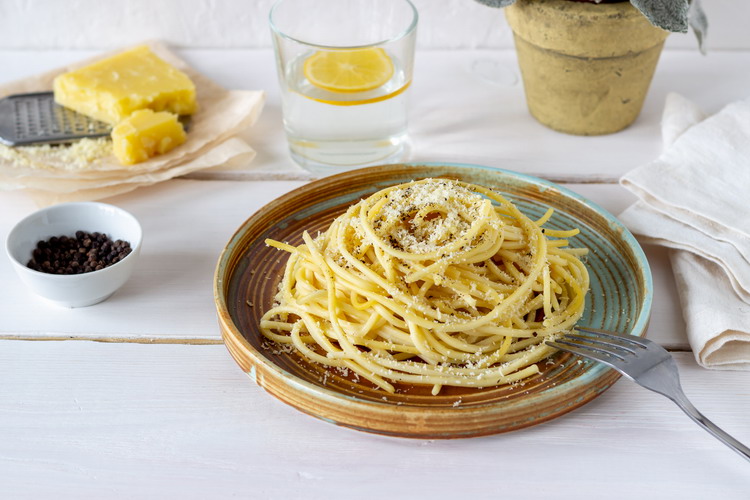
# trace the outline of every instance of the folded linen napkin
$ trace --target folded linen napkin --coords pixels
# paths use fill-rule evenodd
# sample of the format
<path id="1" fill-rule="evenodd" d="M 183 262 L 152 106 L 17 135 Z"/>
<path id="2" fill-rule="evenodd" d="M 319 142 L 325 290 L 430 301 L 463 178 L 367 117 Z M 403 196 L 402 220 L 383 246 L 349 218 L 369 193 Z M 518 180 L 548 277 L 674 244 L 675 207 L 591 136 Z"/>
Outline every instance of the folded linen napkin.
<path id="1" fill-rule="evenodd" d="M 750 216 L 750 99 L 732 103 L 715 115 L 705 118 L 693 103 L 676 94 L 669 94 L 661 127 L 666 149 L 657 160 L 634 170 L 622 177 L 621 184 L 639 197 L 639 201 L 620 215 L 621 220 L 645 241 L 677 249 L 670 254 L 687 328 L 687 334 L 697 362 L 704 367 L 722 369 L 750 369 Z"/>

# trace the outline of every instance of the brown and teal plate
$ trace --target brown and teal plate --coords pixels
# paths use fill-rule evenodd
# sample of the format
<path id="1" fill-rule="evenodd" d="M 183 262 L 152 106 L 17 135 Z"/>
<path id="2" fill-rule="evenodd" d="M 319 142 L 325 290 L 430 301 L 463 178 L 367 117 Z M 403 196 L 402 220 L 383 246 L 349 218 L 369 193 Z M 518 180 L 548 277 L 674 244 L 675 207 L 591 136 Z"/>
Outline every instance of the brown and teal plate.
<path id="1" fill-rule="evenodd" d="M 364 381 L 351 378 L 311 362 L 268 343 L 258 330 L 259 318 L 272 303 L 288 254 L 264 245 L 266 237 L 299 245 L 303 229 L 313 234 L 326 230 L 332 220 L 350 205 L 384 187 L 427 177 L 452 178 L 492 188 L 510 199 L 531 218 L 539 218 L 550 206 L 556 210 L 549 227 L 564 228 L 579 227 L 582 233 L 571 239 L 571 245 L 591 249 L 585 260 L 592 281 L 581 325 L 644 336 L 652 303 L 652 278 L 645 255 L 633 236 L 613 215 L 572 191 L 545 180 L 501 169 L 461 164 L 408 164 L 381 166 L 346 172 L 313 182 L 276 199 L 251 216 L 230 239 L 219 259 L 214 280 L 214 294 L 223 340 L 234 359 L 255 382 L 277 398 L 306 413 L 335 424 L 369 432 L 412 438 L 458 438 L 505 432 L 541 423 L 569 412 L 598 396 L 619 378 L 617 371 L 561 352 L 540 363 L 541 373 L 520 384 L 481 389 L 445 387 L 437 397 L 430 394 L 431 386 L 399 385 L 397 394 L 387 394 Z"/>

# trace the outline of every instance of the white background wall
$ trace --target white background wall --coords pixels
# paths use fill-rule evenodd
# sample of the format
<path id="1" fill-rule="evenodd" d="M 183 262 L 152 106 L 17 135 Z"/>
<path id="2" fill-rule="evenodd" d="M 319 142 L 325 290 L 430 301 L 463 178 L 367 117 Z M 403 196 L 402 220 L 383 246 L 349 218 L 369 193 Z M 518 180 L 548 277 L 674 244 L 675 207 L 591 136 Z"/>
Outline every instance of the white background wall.
<path id="1" fill-rule="evenodd" d="M 220 48 L 262 48 L 271 45 L 266 16 L 274 0 L 125 0 L 121 1 L 83 0 L 0 0 L 0 49 L 94 49 L 113 48 L 151 38 L 159 38 L 179 47 Z M 501 11 L 485 7 L 472 0 L 413 0 L 420 13 L 419 48 L 469 48 L 512 47 L 512 39 Z M 709 50 L 750 49 L 750 0 L 702 0 L 710 22 L 707 46 Z M 694 35 L 676 34 L 669 38 L 667 48 L 695 49 Z"/>

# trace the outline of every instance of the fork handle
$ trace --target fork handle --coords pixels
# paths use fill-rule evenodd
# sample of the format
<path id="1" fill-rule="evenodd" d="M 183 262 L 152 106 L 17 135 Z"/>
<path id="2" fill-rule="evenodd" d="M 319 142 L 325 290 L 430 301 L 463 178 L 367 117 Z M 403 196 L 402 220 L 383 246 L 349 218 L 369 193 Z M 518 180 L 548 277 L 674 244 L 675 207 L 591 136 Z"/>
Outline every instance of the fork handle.
<path id="1" fill-rule="evenodd" d="M 749 448 L 727 433 L 698 411 L 680 390 L 676 398 L 671 398 L 691 419 L 719 440 L 749 461 L 750 461 L 750 448 Z"/>

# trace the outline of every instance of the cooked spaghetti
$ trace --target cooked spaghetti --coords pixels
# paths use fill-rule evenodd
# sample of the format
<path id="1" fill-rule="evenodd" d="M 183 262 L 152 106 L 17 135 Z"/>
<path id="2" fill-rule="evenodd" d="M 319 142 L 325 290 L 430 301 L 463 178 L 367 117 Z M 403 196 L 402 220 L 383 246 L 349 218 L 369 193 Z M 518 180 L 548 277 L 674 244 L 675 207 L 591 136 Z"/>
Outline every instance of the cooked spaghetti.
<path id="1" fill-rule="evenodd" d="M 578 229 L 561 231 L 541 228 L 553 214 L 552 208 L 539 220 L 531 220 L 507 199 L 484 187 L 450 180 L 428 179 L 386 188 L 355 204 L 333 221 L 328 230 L 314 238 L 304 231 L 302 244 L 296 247 L 269 239 L 265 243 L 290 253 L 274 306 L 261 317 L 260 328 L 264 336 L 275 342 L 292 345 L 304 357 L 328 366 L 346 368 L 386 391 L 395 392 L 394 383 L 430 384 L 434 395 L 444 386 L 487 387 L 517 382 L 540 372 L 536 364 L 554 352 L 543 340 L 572 328 L 584 311 L 584 300 L 589 284 L 588 272 L 579 258 L 587 250 L 569 247 L 567 238 L 577 235 Z"/>

